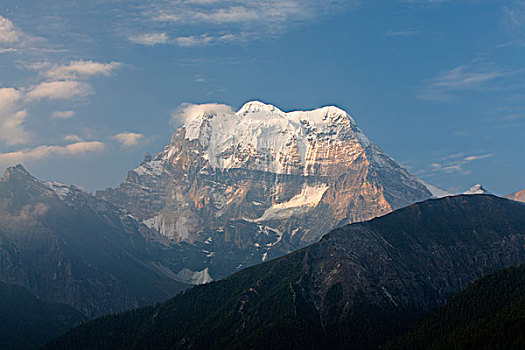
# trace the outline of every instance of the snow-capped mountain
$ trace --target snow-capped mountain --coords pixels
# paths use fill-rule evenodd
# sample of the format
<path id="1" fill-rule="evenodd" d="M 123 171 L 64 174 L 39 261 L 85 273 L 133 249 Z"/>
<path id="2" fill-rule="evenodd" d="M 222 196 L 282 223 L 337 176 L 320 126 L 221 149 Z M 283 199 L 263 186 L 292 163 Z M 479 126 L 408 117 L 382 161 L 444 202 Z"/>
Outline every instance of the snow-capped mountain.
<path id="1" fill-rule="evenodd" d="M 490 194 L 481 184 L 477 184 L 473 186 L 468 190 L 463 193 L 463 194 L 468 195 L 487 194 Z"/>
<path id="2" fill-rule="evenodd" d="M 129 211 L 132 215 L 158 231 L 169 241 L 203 246 L 203 256 L 212 278 L 223 277 L 239 268 L 276 257 L 315 241 L 334 227 L 379 216 L 401 207 L 433 197 L 443 197 L 443 192 L 426 184 L 408 172 L 368 139 L 347 112 L 332 106 L 309 111 L 283 112 L 274 106 L 255 101 L 246 104 L 236 112 L 228 106 L 209 105 L 197 106 L 184 115 L 184 123 L 174 134 L 170 144 L 154 157 L 146 155 L 140 166 L 129 172 L 126 180 L 118 188 L 99 191 L 97 195 Z"/>
<path id="3" fill-rule="evenodd" d="M 525 190 L 522 190 L 505 196 L 505 198 L 511 199 L 516 201 L 525 202 Z"/>

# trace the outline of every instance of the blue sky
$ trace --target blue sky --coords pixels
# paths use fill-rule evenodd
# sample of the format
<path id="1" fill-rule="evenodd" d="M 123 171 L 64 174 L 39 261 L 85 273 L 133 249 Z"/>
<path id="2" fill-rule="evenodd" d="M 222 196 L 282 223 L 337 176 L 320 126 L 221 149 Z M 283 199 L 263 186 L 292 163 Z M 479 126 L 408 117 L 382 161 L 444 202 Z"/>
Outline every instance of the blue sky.
<path id="1" fill-rule="evenodd" d="M 0 0 L 0 167 L 22 163 L 39 178 L 70 183 L 92 190 L 118 185 L 139 162 L 145 152 L 157 153 L 167 144 L 175 126 L 169 124 L 171 114 L 183 103 L 224 103 L 237 107 L 254 98 L 273 104 L 284 110 L 305 109 L 334 104 L 349 111 L 363 130 L 381 148 L 425 181 L 452 192 L 461 191 L 478 182 L 494 193 L 504 194 L 525 188 L 525 70 L 525 1 L 445 0 L 340 1 L 336 0 L 142 0 L 94 0 L 90 1 L 52 0 Z"/>

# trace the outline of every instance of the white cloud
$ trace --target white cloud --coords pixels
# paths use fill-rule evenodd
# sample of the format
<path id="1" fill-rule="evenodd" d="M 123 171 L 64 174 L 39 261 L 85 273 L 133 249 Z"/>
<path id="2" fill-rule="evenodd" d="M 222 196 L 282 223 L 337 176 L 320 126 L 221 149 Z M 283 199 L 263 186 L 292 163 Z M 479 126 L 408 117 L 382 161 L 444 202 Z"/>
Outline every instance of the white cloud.
<path id="1" fill-rule="evenodd" d="M 233 34 L 229 33 L 230 34 L 224 34 L 217 36 L 212 35 L 208 34 L 204 34 L 197 36 L 185 36 L 177 37 L 172 41 L 183 47 L 203 46 L 211 43 L 228 42 L 237 41 L 237 42 L 245 40 L 251 35 L 248 33 Z"/>
<path id="2" fill-rule="evenodd" d="M 359 4 L 359 0 L 210 0 L 188 0 L 186 1 L 167 1 L 163 2 L 151 1 L 143 7 L 138 17 L 143 19 L 136 27 L 141 28 L 146 33 L 137 35 L 127 36 L 131 41 L 142 44 L 151 45 L 162 43 L 177 44 L 181 46 L 193 46 L 224 42 L 221 38 L 225 35 L 230 35 L 237 39 L 243 39 L 273 36 L 284 31 L 291 25 L 324 17 L 326 15 Z M 159 28 L 163 31 L 158 34 Z"/>
<path id="3" fill-rule="evenodd" d="M 55 111 L 52 113 L 52 117 L 56 119 L 69 119 L 71 118 L 75 115 L 75 111 L 69 110 L 66 110 L 62 111 Z"/>
<path id="4" fill-rule="evenodd" d="M 125 132 L 112 136 L 114 137 L 111 137 L 119 142 L 123 145 L 129 147 L 138 145 L 140 141 L 144 138 L 144 135 L 139 133 L 129 132 Z"/>
<path id="5" fill-rule="evenodd" d="M 224 113 L 229 114 L 234 112 L 232 107 L 224 104 L 215 104 L 215 103 L 195 105 L 195 104 L 184 103 L 175 110 L 172 114 L 170 122 L 173 126 L 178 127 L 186 121 L 195 117 L 203 114 Z"/>
<path id="6" fill-rule="evenodd" d="M 104 63 L 93 61 L 78 60 L 76 61 L 72 61 L 66 65 L 55 66 L 48 70 L 45 74 L 48 78 L 56 80 L 68 80 L 82 78 L 97 75 L 102 75 L 107 76 L 111 75 L 113 71 L 121 67 L 121 63 L 117 62 Z"/>
<path id="7" fill-rule="evenodd" d="M 41 54 L 48 52 L 55 51 L 58 49 L 49 47 L 47 40 L 27 34 L 15 26 L 11 20 L 0 15 L 0 53 L 17 52 L 24 52 L 26 53 L 31 52 Z"/>
<path id="8" fill-rule="evenodd" d="M 200 83 L 202 83 L 206 81 L 203 77 L 197 74 L 193 76 L 195 82 Z"/>
<path id="9" fill-rule="evenodd" d="M 441 75 L 433 79 L 433 86 L 445 88 L 460 89 L 466 89 L 479 87 L 482 84 L 503 76 L 509 73 L 508 72 L 502 71 L 474 71 L 465 66 L 460 66 L 451 70 L 443 72 Z"/>
<path id="10" fill-rule="evenodd" d="M 205 22 L 226 23 L 239 23 L 256 20 L 259 16 L 259 11 L 253 8 L 250 9 L 242 6 L 234 6 L 229 8 L 224 8 L 211 12 L 195 12 L 192 17 L 197 20 Z"/>
<path id="11" fill-rule="evenodd" d="M 463 159 L 465 162 L 469 162 L 479 160 L 490 158 L 494 156 L 494 154 L 492 153 L 488 154 L 487 154 L 475 156 L 468 156 Z"/>
<path id="12" fill-rule="evenodd" d="M 27 116 L 26 110 L 20 107 L 20 102 L 22 98 L 22 93 L 14 88 L 0 88 L 0 140 L 8 145 L 20 144 L 26 142 L 28 138 L 28 134 L 24 128 L 23 124 Z"/>
<path id="13" fill-rule="evenodd" d="M 167 43 L 169 39 L 168 35 L 164 32 L 160 33 L 149 33 L 129 36 L 128 39 L 132 42 L 138 44 L 146 45 L 150 46 Z"/>
<path id="14" fill-rule="evenodd" d="M 38 101 L 46 98 L 53 100 L 60 99 L 83 98 L 88 96 L 93 93 L 91 86 L 85 83 L 72 80 L 66 80 L 62 81 L 43 82 L 30 89 L 26 96 L 28 101 Z"/>
<path id="15" fill-rule="evenodd" d="M 439 162 L 434 162 L 429 165 L 428 169 L 419 172 L 419 175 L 427 175 L 439 172 L 442 172 L 450 174 L 453 173 L 458 173 L 466 175 L 472 173 L 467 167 L 468 164 L 472 162 L 487 159 L 494 157 L 495 153 L 490 153 L 486 154 L 465 156 L 464 153 L 460 152 L 447 156 L 441 158 Z"/>
<path id="16" fill-rule="evenodd" d="M 79 136 L 75 134 L 70 134 L 63 136 L 62 140 L 69 142 L 79 142 L 84 140 Z"/>
<path id="17" fill-rule="evenodd" d="M 451 98 L 455 92 L 491 89 L 495 89 L 499 87 L 497 83 L 501 82 L 515 72 L 495 68 L 487 65 L 478 67 L 466 65 L 462 65 L 449 70 L 441 72 L 437 77 L 427 80 L 426 83 L 418 97 L 423 99 L 434 100 L 446 100 Z"/>
<path id="18" fill-rule="evenodd" d="M 0 48 L 0 54 L 9 53 L 17 52 L 17 49 L 13 48 L 6 48 L 4 49 Z"/>
<path id="19" fill-rule="evenodd" d="M 20 38 L 21 37 L 21 33 L 17 30 L 15 28 L 12 22 L 8 19 L 0 15 L 0 43 L 10 44 L 13 43 L 17 42 Z"/>
<path id="20" fill-rule="evenodd" d="M 91 142 L 78 142 L 62 146 L 53 145 L 53 146 L 44 145 L 33 148 L 20 150 L 7 153 L 0 153 L 0 164 L 12 164 L 30 161 L 42 160 L 53 155 L 80 155 L 95 152 L 100 152 L 105 148 L 105 144 L 97 141 Z"/>
<path id="21" fill-rule="evenodd" d="M 506 29 L 510 32 L 520 32 L 525 26 L 525 1 L 518 1 L 512 6 L 505 6 L 503 9 L 503 19 Z"/>
<path id="22" fill-rule="evenodd" d="M 267 26 L 279 23 L 283 24 L 314 18 L 358 3 L 357 1 L 345 0 L 240 0 L 234 1 L 220 0 L 218 1 L 177 1 L 152 5 L 146 12 L 152 20 L 159 22 L 173 22 L 185 24 L 196 24 L 200 23 L 221 25 L 226 24 L 247 24 L 251 26 Z"/>
<path id="23" fill-rule="evenodd" d="M 175 39 L 177 43 L 181 46 L 186 47 L 203 45 L 211 42 L 215 39 L 213 37 L 206 35 L 208 34 L 204 34 L 200 36 L 194 36 L 178 37 Z"/>
<path id="24" fill-rule="evenodd" d="M 407 29 L 409 30 L 399 30 L 397 31 L 391 30 L 386 33 L 387 36 L 398 37 L 402 37 L 413 36 L 418 34 L 418 31 L 411 29 Z"/>

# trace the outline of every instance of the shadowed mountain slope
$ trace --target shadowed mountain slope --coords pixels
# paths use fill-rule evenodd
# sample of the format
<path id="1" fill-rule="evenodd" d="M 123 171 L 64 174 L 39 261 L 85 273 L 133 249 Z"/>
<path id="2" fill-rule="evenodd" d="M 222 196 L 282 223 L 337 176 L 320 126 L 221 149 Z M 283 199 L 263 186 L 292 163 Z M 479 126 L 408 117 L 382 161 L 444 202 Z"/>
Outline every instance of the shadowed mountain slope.
<path id="1" fill-rule="evenodd" d="M 428 316 L 415 327 L 412 331 L 386 346 L 384 349 L 525 349 L 525 265 L 502 270 L 484 277 L 470 285 L 466 289 L 455 296 L 442 308 Z"/>
<path id="2" fill-rule="evenodd" d="M 324 236 L 320 242 L 278 259 L 246 269 L 224 280 L 193 288 L 162 304 L 93 321 L 76 328 L 49 344 L 48 348 L 105 349 L 123 348 L 130 349 L 152 348 L 241 349 L 345 347 L 350 348 L 374 348 L 402 332 L 422 315 L 443 305 L 450 297 L 487 272 L 525 262 L 525 205 L 489 195 L 469 195 L 452 197 L 418 203 L 376 219 L 339 228 Z"/>
<path id="3" fill-rule="evenodd" d="M 52 304 L 46 303 L 36 298 L 24 288 L 16 285 L 6 285 L 0 281 L 0 349 L 34 349 L 39 347 L 66 331 L 75 325 L 85 320 L 85 318 L 80 312 L 69 306 L 61 304 Z"/>
<path id="4" fill-rule="evenodd" d="M 74 187 L 55 183 L 46 183 L 33 178 L 21 165 L 8 169 L 0 181 L 0 281 L 23 286 L 40 299 L 52 303 L 62 303 L 70 305 L 89 317 L 126 310 L 169 298 L 188 286 L 175 280 L 170 268 L 177 269 L 182 259 L 175 248 L 167 249 L 155 240 L 155 233 L 123 211 Z"/>

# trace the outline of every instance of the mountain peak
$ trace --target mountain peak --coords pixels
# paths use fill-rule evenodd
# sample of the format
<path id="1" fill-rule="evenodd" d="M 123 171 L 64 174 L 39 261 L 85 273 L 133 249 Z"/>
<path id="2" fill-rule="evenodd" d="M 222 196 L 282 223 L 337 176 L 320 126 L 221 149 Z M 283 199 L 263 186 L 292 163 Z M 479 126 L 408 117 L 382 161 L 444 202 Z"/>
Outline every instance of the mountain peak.
<path id="1" fill-rule="evenodd" d="M 239 114 L 254 113 L 263 111 L 266 112 L 270 112 L 283 113 L 281 110 L 274 106 L 273 105 L 264 103 L 260 101 L 255 100 L 246 103 L 241 107 L 237 113 Z"/>
<path id="2" fill-rule="evenodd" d="M 300 110 L 289 112 L 284 112 L 273 105 L 255 100 L 246 103 L 238 110 L 236 114 L 241 115 L 245 115 L 249 113 L 260 113 L 260 112 L 280 115 L 284 118 L 293 119 L 299 115 L 304 117 L 308 114 L 309 119 L 313 119 L 317 122 L 334 122 L 333 117 L 345 117 L 350 121 L 354 122 L 348 113 L 348 112 L 336 106 L 332 105 L 304 111 Z M 332 117 L 328 119 L 325 117 Z"/>
<path id="3" fill-rule="evenodd" d="M 463 193 L 464 194 L 468 195 L 485 194 L 490 194 L 481 184 L 477 184 L 473 186 L 470 189 Z"/>
<path id="4" fill-rule="evenodd" d="M 196 140 L 202 147 L 203 156 L 214 169 L 219 168 L 225 169 L 249 166 L 254 169 L 276 173 L 301 173 L 310 174 L 314 168 L 323 170 L 313 162 L 323 147 L 325 151 L 338 145 L 347 147 L 350 159 L 346 163 L 351 163 L 361 150 L 369 146 L 370 142 L 357 126 L 347 112 L 335 106 L 328 106 L 313 110 L 284 112 L 272 105 L 257 101 L 249 101 L 236 112 L 229 106 L 214 104 L 194 106 L 183 127 L 183 137 L 190 141 Z M 338 158 L 334 162 L 345 162 Z M 172 140 L 177 140 L 176 134 Z"/>
<path id="5" fill-rule="evenodd" d="M 338 107 L 333 105 L 329 105 L 318 109 L 313 110 L 316 111 L 322 111 L 332 115 L 343 115 L 347 116 L 348 114 L 348 112 Z"/>
<path id="6" fill-rule="evenodd" d="M 0 180 L 2 182 L 7 182 L 13 179 L 18 179 L 27 178 L 34 179 L 34 177 L 20 164 L 13 166 L 7 168 L 3 176 Z"/>

